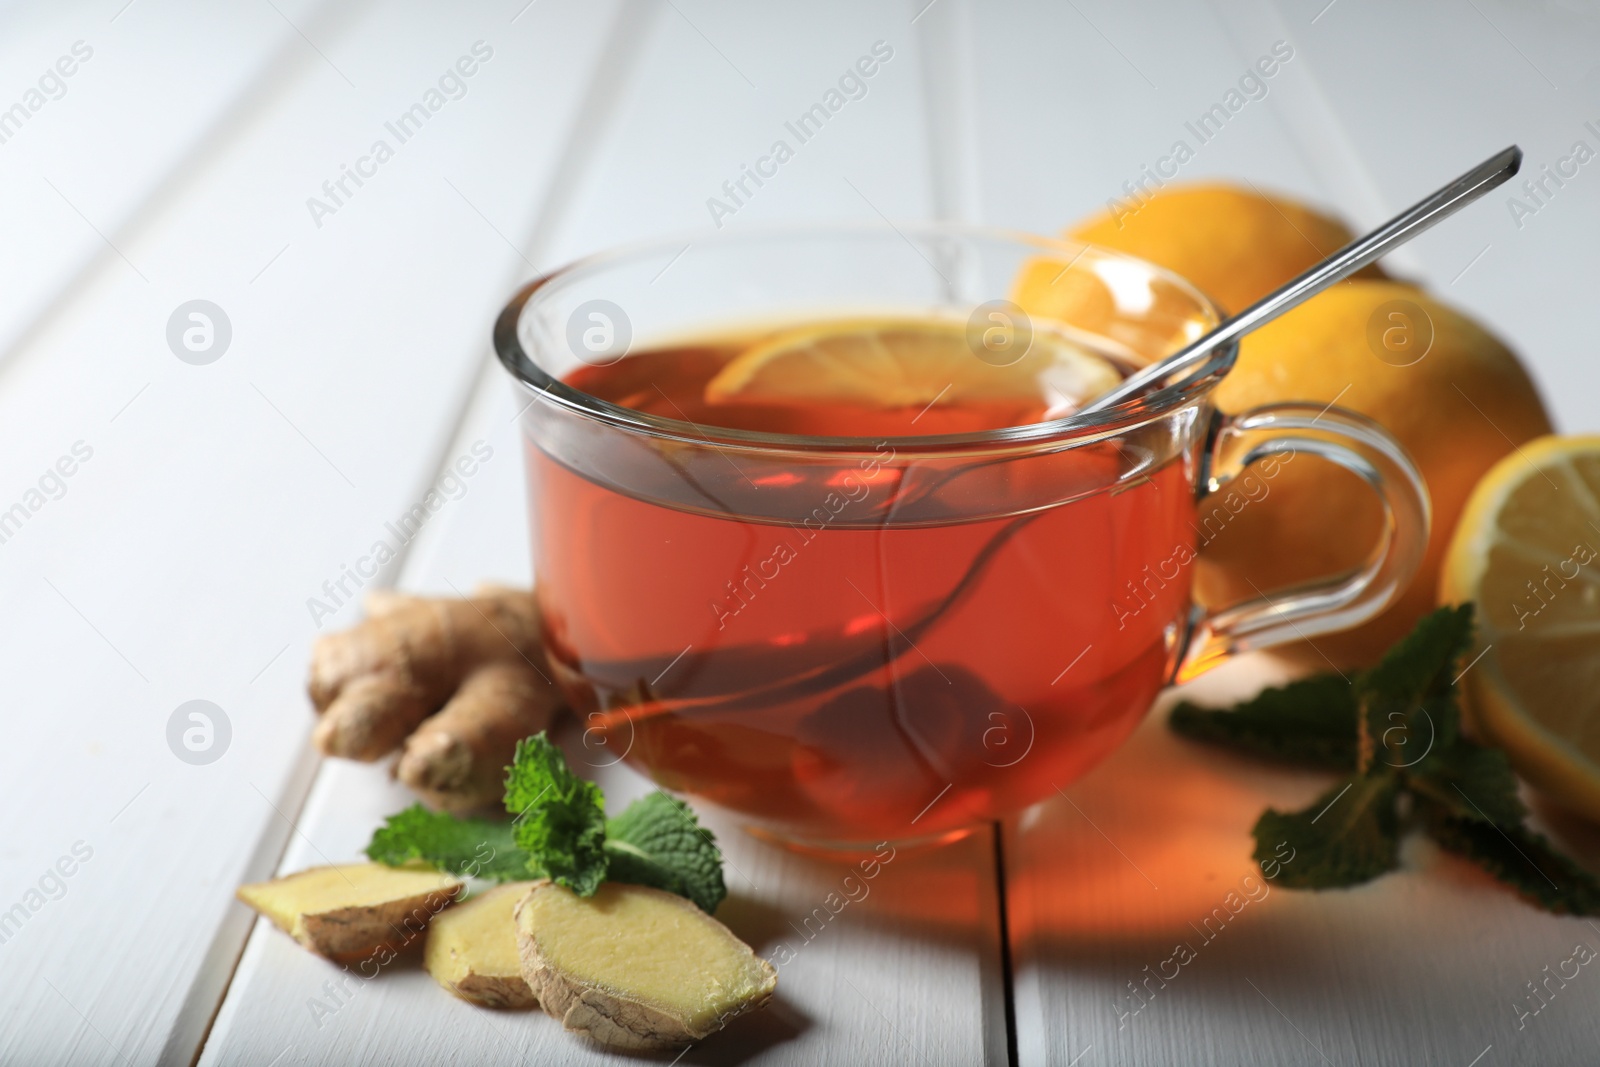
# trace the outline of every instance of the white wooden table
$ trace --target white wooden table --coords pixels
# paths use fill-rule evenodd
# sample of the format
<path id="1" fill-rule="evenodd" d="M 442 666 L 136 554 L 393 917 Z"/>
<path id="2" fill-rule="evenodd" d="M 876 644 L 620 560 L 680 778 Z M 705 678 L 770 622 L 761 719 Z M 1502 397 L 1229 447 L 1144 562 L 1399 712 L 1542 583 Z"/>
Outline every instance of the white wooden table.
<path id="1" fill-rule="evenodd" d="M 407 801 L 380 768 L 314 760 L 301 671 L 314 636 L 359 617 L 354 602 L 317 621 L 307 607 L 475 442 L 493 458 L 368 585 L 451 593 L 484 579 L 529 580 L 519 454 L 509 393 L 488 356 L 488 323 L 514 284 L 576 255 L 637 237 L 711 229 L 706 202 L 880 40 L 894 55 L 853 102 L 724 225 L 818 219 L 955 218 L 1049 233 L 1114 197 L 1280 40 L 1294 57 L 1184 168 L 1182 177 L 1236 176 L 1328 204 L 1367 225 L 1505 143 L 1520 142 L 1534 174 L 1582 140 L 1600 148 L 1600 20 L 1577 2 L 1238 0 L 1221 3 L 713 3 L 708 0 L 507 0 L 452 4 L 101 0 L 0 9 L 0 196 L 0 513 L 24 505 L 0 541 L 6 744 L 0 747 L 0 1064 L 613 1063 L 540 1016 L 484 1012 L 442 995 L 419 969 L 399 969 L 336 1001 L 323 988 L 335 973 L 232 901 L 238 882 L 357 855 L 376 821 Z M 800 950 L 772 1007 L 688 1054 L 690 1063 L 1415 1064 L 1591 1063 L 1600 1057 L 1600 978 L 1578 979 L 1518 1027 L 1524 989 L 1600 927 L 1534 912 L 1459 863 L 1417 846 L 1400 873 L 1349 893 L 1271 892 L 1134 1013 L 1128 993 L 1251 870 L 1249 828 L 1263 805 L 1305 803 L 1323 784 L 1178 743 L 1155 716 L 1106 766 L 1001 831 L 889 864 L 871 896 Z M 1563 429 L 1592 429 L 1600 372 L 1588 330 L 1600 268 L 1600 164 L 1589 164 L 1519 225 L 1500 195 L 1418 242 L 1394 263 L 1487 320 L 1526 355 Z M 714 814 L 731 862 L 727 922 L 758 945 L 785 938 L 836 882 L 838 871 L 760 846 Z M 197 298 L 223 309 L 232 337 L 212 363 L 183 362 L 168 344 L 168 318 Z M 170 716 L 195 698 L 222 708 L 230 734 L 213 763 L 181 762 L 166 741 Z M 383 163 L 362 162 L 393 119 L 439 88 L 442 105 Z M 1216 699 L 1246 693 L 1282 671 L 1266 660 L 1235 664 L 1194 687 Z M 616 800 L 645 788 L 629 771 L 603 773 Z M 439 82 L 466 55 L 472 76 Z"/>

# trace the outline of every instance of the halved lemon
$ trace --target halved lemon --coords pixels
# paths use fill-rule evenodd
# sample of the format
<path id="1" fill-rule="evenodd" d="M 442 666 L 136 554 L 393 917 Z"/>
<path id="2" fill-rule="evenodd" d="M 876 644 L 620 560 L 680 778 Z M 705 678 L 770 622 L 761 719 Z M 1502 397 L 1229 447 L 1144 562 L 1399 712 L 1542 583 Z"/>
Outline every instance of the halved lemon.
<path id="1" fill-rule="evenodd" d="M 1000 402 L 1039 403 L 1052 418 L 1069 412 L 1116 385 L 1122 378 L 1115 361 L 1058 331 L 1038 324 L 1018 327 L 1002 318 L 977 326 L 954 320 L 877 318 L 824 321 L 786 330 L 756 342 L 725 365 L 704 387 L 707 403 L 837 403 L 884 409 Z"/>
<path id="2" fill-rule="evenodd" d="M 1446 554 L 1439 593 L 1443 603 L 1477 602 L 1477 644 L 1462 679 L 1471 720 L 1484 739 L 1506 750 L 1518 772 L 1531 784 L 1581 814 L 1600 821 L 1600 436 L 1545 436 L 1506 456 L 1483 477 L 1471 496 Z"/>

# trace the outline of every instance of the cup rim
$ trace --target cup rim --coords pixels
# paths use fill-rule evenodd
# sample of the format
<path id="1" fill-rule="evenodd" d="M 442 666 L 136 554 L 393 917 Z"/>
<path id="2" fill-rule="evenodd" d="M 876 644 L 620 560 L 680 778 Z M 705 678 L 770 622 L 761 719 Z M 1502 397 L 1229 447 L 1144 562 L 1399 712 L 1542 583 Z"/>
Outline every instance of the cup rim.
<path id="1" fill-rule="evenodd" d="M 1113 436 L 1163 417 L 1204 395 L 1232 368 L 1238 354 L 1238 340 L 1219 345 L 1208 359 L 1177 380 L 1148 390 L 1104 410 L 996 429 L 932 435 L 843 437 L 744 430 L 660 416 L 615 404 L 573 387 L 545 371 L 524 351 L 518 329 L 523 310 L 547 285 L 650 254 L 680 254 L 685 245 L 728 245 L 791 238 L 895 236 L 908 241 L 914 236 L 960 236 L 1005 241 L 1076 258 L 1087 252 L 1135 263 L 1183 290 L 1220 322 L 1224 316 L 1211 299 L 1185 278 L 1143 259 L 1100 246 L 1009 229 L 963 223 L 933 221 L 898 224 L 864 222 L 754 226 L 715 235 L 695 233 L 630 242 L 581 257 L 542 275 L 519 288 L 498 315 L 492 333 L 496 354 L 503 367 L 524 390 L 572 412 L 626 431 L 685 444 L 746 450 L 812 453 L 870 452 L 887 439 L 898 450 L 921 453 L 971 450 L 992 446 L 1078 443 Z"/>

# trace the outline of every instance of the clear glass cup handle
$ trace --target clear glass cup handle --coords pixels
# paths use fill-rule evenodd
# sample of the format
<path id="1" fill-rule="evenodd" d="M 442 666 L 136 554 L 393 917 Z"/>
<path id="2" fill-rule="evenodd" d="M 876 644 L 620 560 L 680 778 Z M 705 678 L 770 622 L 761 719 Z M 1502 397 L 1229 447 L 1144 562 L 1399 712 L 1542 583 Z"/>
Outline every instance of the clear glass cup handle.
<path id="1" fill-rule="evenodd" d="M 1378 424 L 1354 412 L 1311 404 L 1289 403 L 1264 406 L 1233 416 L 1215 413 L 1198 501 L 1222 491 L 1254 463 L 1274 455 L 1311 455 L 1336 463 L 1362 478 L 1377 495 L 1384 508 L 1383 532 L 1361 565 L 1343 574 L 1220 609 L 1194 608 L 1185 648 L 1173 680 L 1183 682 L 1238 654 L 1355 627 L 1377 615 L 1396 599 L 1414 576 L 1426 549 L 1431 521 L 1429 497 L 1423 478 L 1401 446 Z"/>

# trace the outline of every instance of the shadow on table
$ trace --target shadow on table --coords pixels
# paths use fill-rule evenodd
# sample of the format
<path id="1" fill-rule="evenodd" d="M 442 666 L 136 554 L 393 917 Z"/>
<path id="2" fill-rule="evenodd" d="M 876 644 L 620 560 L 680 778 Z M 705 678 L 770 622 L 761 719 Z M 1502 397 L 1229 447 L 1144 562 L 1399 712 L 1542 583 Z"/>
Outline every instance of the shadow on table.
<path id="1" fill-rule="evenodd" d="M 1284 770 L 1177 738 L 1167 727 L 1163 708 L 1099 769 L 1006 829 L 1007 879 L 1013 964 L 1036 979 L 1045 1002 L 1063 1009 L 1045 1025 L 1073 1031 L 1073 1040 L 1099 1040 L 1133 1054 L 1148 1036 L 1172 1031 L 1129 1022 L 1161 1016 L 1182 1026 L 1282 1025 L 1282 1018 L 1315 1019 L 1330 995 L 1339 998 L 1341 1023 L 1326 1035 L 1359 1046 L 1396 1040 L 1418 1055 L 1464 1022 L 1461 1006 L 1472 1004 L 1472 1037 L 1498 1041 L 1515 1031 L 1517 996 L 1525 982 L 1593 933 L 1578 919 L 1542 914 L 1474 866 L 1443 852 L 1419 834 L 1404 839 L 1399 870 L 1354 888 L 1318 891 L 1281 889 L 1255 865 L 1252 830 L 1264 808 L 1302 809 L 1333 783 L 1334 776 Z M 1600 857 L 1600 829 L 1555 811 L 1538 812 L 1585 863 Z"/>
<path id="2" fill-rule="evenodd" d="M 996 933 L 993 834 L 986 827 L 965 840 L 935 851 L 900 851 L 868 877 L 858 866 L 837 864 L 762 845 L 775 853 L 761 895 L 730 873 L 730 894 L 718 911 L 716 917 L 765 956 L 785 945 L 794 950 L 828 937 L 833 929 L 870 927 L 874 935 L 938 942 L 953 947 L 973 945 L 978 938 Z"/>
<path id="3" fill-rule="evenodd" d="M 734 1021 L 724 1030 L 710 1037 L 684 1054 L 681 1063 L 707 1067 L 731 1067 L 755 1058 L 778 1046 L 795 1039 L 812 1026 L 811 1019 L 791 1003 L 785 1001 L 780 994 L 762 1010 Z"/>

